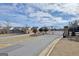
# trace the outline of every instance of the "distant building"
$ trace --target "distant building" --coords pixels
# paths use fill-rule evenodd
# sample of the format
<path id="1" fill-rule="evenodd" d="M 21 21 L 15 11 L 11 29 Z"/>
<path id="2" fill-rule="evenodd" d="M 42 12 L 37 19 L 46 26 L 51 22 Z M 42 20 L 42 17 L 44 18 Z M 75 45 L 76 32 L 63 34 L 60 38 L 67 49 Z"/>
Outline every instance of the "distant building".
<path id="1" fill-rule="evenodd" d="M 0 27 L 0 34 L 6 34 L 7 32 L 7 31 L 4 27 Z"/>
<path id="2" fill-rule="evenodd" d="M 32 32 L 31 28 L 29 27 L 13 27 L 11 28 L 10 29 L 10 33 L 17 33 L 24 34 L 28 34 Z"/>

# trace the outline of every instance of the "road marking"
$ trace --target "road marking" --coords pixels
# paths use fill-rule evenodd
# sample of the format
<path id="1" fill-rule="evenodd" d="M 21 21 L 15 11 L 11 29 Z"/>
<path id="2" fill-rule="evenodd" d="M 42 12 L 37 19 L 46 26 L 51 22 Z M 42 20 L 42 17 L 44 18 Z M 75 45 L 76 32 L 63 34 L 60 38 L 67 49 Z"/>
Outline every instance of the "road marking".
<path id="1" fill-rule="evenodd" d="M 59 38 L 58 38 L 48 45 L 49 46 L 45 48 L 38 56 L 49 56 L 52 51 L 57 43 L 58 43 L 59 40 L 63 38 L 61 37 Z"/>

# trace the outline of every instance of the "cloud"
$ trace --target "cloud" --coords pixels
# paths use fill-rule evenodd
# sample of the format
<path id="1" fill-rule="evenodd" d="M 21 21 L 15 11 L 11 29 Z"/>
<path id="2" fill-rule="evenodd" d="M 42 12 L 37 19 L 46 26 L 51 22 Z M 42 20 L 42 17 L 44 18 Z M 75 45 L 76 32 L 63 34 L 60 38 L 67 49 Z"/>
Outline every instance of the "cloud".
<path id="1" fill-rule="evenodd" d="M 50 10 L 54 11 L 57 10 L 62 11 L 68 13 L 72 13 L 73 14 L 77 12 L 79 12 L 78 10 L 79 8 L 79 4 L 77 3 L 52 3 L 42 4 L 38 3 L 40 4 L 34 4 L 32 5 L 36 6 L 45 11 L 50 11 Z"/>
<path id="2" fill-rule="evenodd" d="M 2 20 L 7 18 L 11 20 L 12 24 L 12 25 L 16 25 L 16 23 L 20 26 L 25 24 L 29 24 L 33 26 L 35 25 L 40 26 L 38 25 L 43 26 L 53 26 L 57 25 L 58 26 L 62 26 L 67 25 L 68 22 L 73 20 L 77 19 L 79 11 L 78 12 L 79 7 L 78 6 L 79 4 L 73 4 L 69 3 L 71 4 L 56 3 L 40 3 L 36 4 L 38 3 L 25 4 L 19 3 L 21 4 L 13 3 L 15 4 L 7 5 L 8 4 L 4 5 L 6 4 L 0 5 L 0 21 L 2 18 Z M 55 11 L 59 12 L 59 14 L 57 13 L 56 12 L 57 16 L 53 16 L 56 14 L 54 13 Z M 77 17 L 73 17 L 76 16 L 77 16 Z M 72 18 L 71 16 L 72 14 Z"/>
<path id="3" fill-rule="evenodd" d="M 60 17 L 54 17 L 48 13 L 42 12 L 40 11 L 36 13 L 33 13 L 29 16 L 34 17 L 33 21 L 34 20 L 40 23 L 37 24 L 41 23 L 40 24 L 43 26 L 52 26 L 61 24 L 62 26 L 62 24 L 67 23 L 69 22 L 66 20 L 64 20 Z M 63 26 L 64 26 L 65 25 L 63 25 Z"/>
<path id="4" fill-rule="evenodd" d="M 75 4 L 69 3 L 70 4 L 65 3 L 67 4 L 63 3 L 52 3 L 42 4 L 38 3 L 40 4 L 30 4 L 36 7 L 41 9 L 41 12 L 31 14 L 31 17 L 33 14 L 33 16 L 37 17 L 40 21 L 38 22 L 42 22 L 41 23 L 49 25 L 54 23 L 54 25 L 57 24 L 55 25 L 60 24 L 63 26 L 69 24 L 67 23 L 73 20 L 79 19 L 78 17 L 79 17 L 78 13 L 79 13 L 78 9 L 79 9 L 78 5 L 79 7 L 79 4 Z M 59 16 L 58 13 L 57 14 L 58 16 L 55 16 L 51 15 L 52 12 L 56 12 L 54 11 L 62 12 L 62 14 L 61 12 Z M 45 17 L 50 16 L 47 18 L 42 18 L 42 16 Z M 54 14 L 55 13 L 53 13 L 53 14 Z M 35 15 L 36 15 L 37 16 L 35 16 Z M 46 15 L 48 16 L 45 16 Z M 67 20 L 68 19 L 70 20 Z"/>

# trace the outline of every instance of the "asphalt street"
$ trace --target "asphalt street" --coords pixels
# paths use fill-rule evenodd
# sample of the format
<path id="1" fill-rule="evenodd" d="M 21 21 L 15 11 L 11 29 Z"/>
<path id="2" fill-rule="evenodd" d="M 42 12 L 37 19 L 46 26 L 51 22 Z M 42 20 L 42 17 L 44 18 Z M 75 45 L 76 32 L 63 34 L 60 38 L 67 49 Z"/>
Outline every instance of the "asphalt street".
<path id="1" fill-rule="evenodd" d="M 44 35 L 35 37 L 30 40 L 28 40 L 22 43 L 18 43 L 17 45 L 9 47 L 2 49 L 0 49 L 0 53 L 7 53 L 9 57 L 10 56 L 36 56 L 37 55 L 44 49 L 53 41 L 58 38 L 62 36 L 62 32 L 56 32 L 52 35 Z"/>

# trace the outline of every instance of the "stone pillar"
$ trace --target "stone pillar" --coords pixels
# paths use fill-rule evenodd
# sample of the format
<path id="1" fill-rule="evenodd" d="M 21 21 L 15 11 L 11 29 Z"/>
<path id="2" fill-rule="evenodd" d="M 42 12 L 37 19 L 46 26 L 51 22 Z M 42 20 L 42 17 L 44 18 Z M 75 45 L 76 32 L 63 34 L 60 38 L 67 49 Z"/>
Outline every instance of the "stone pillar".
<path id="1" fill-rule="evenodd" d="M 68 26 L 64 26 L 64 32 L 63 36 L 66 37 L 70 36 L 69 35 Z"/>

